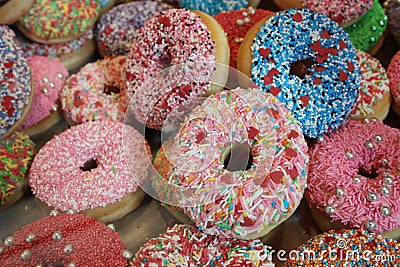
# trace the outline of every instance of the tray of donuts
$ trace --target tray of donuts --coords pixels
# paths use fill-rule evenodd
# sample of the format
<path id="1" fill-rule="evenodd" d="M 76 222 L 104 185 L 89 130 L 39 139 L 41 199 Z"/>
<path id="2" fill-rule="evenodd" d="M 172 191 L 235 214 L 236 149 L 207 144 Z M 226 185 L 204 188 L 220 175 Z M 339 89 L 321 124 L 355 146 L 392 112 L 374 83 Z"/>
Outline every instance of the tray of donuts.
<path id="1" fill-rule="evenodd" d="M 399 248 L 400 176 L 400 2 L 371 0 L 356 1 L 276 0 L 172 1 L 72 0 L 0 0 L 0 266 L 398 266 L 400 262 Z"/>

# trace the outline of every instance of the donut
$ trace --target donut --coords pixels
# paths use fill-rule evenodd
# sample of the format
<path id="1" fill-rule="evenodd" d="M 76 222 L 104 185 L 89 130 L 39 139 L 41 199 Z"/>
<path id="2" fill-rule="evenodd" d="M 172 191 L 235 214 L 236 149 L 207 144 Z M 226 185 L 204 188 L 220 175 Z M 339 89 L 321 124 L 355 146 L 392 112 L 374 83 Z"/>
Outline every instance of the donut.
<path id="1" fill-rule="evenodd" d="M 30 40 L 41 43 L 55 44 L 68 42 L 82 35 L 93 26 L 100 10 L 100 6 L 99 1 L 91 0 L 36 0 L 28 12 L 24 16 L 20 18 L 17 24 L 19 30 Z"/>
<path id="2" fill-rule="evenodd" d="M 208 14 L 212 16 L 217 14 L 223 11 L 230 10 L 236 10 L 241 8 L 245 8 L 247 6 L 248 2 L 247 0 L 218 0 L 220 1 L 212 0 L 201 1 L 187 0 L 178 0 L 179 3 L 181 7 L 186 9 L 197 10 Z"/>
<path id="3" fill-rule="evenodd" d="M 358 49 L 367 52 L 372 55 L 376 54 L 382 46 L 384 39 L 384 35 L 387 25 L 387 17 L 383 8 L 380 4 L 378 0 L 375 0 L 372 8 L 368 10 L 362 18 L 357 22 L 343 29 L 349 36 L 351 41 L 357 50 Z"/>
<path id="4" fill-rule="evenodd" d="M 21 17 L 30 9 L 34 2 L 34 0 L 0 0 L 0 25 L 3 24 L 7 24 L 9 25 L 15 23 Z"/>
<path id="5" fill-rule="evenodd" d="M 73 210 L 77 212 L 82 212 L 98 220 L 106 222 L 120 219 L 139 205 L 144 197 L 143 191 L 138 187 L 136 180 L 146 177 L 148 164 L 148 145 L 142 136 L 132 127 L 118 122 L 108 121 L 95 121 L 74 126 L 58 135 L 44 145 L 38 153 L 32 164 L 29 177 L 31 190 L 41 204 L 45 204 L 55 209 L 63 211 Z M 130 166 L 136 166 L 135 171 L 130 171 L 125 160 L 129 160 Z M 129 143 L 132 147 L 123 147 L 123 138 Z M 125 152 L 129 155 L 127 159 L 121 155 Z"/>
<path id="6" fill-rule="evenodd" d="M 229 45 L 230 53 L 230 66 L 236 68 L 236 64 L 237 56 L 240 45 L 249 29 L 254 26 L 255 23 L 264 18 L 274 14 L 272 11 L 260 9 L 255 9 L 250 6 L 247 10 L 243 8 L 238 10 L 223 11 L 214 16 L 215 20 L 221 25 L 227 35 Z"/>
<path id="7" fill-rule="evenodd" d="M 313 217 L 323 231 L 335 228 L 357 228 L 366 229 L 393 238 L 400 238 L 400 208 L 399 201 L 400 193 L 398 189 L 400 185 L 400 130 L 384 125 L 382 121 L 366 119 L 365 121 L 356 121 L 350 120 L 330 135 L 326 135 L 321 143 L 316 143 L 310 150 L 310 160 L 307 183 L 306 198 L 311 209 Z"/>
<path id="8" fill-rule="evenodd" d="M 67 80 L 63 88 L 60 95 L 61 106 L 67 121 L 71 125 L 77 124 L 93 120 L 102 120 L 107 119 L 115 121 L 122 121 L 125 113 L 127 104 L 125 92 L 126 85 L 123 76 L 122 77 L 126 59 L 126 56 L 118 56 L 116 57 L 107 57 L 93 63 L 89 63 L 80 69 L 78 73 L 71 75 Z"/>
<path id="9" fill-rule="evenodd" d="M 28 181 L 27 176 L 29 167 L 35 153 L 35 143 L 26 135 L 20 132 L 13 132 L 12 134 L 4 138 L 0 139 L 0 211 L 10 206 L 22 197 L 28 186 Z"/>
<path id="10" fill-rule="evenodd" d="M 308 157 L 306 144 L 300 128 L 295 119 L 279 101 L 270 94 L 263 93 L 256 89 L 239 89 L 223 90 L 209 97 L 189 114 L 178 133 L 171 141 L 164 142 L 162 147 L 166 160 L 156 157 L 154 161 L 154 172 L 150 173 L 154 190 L 157 198 L 166 203 L 181 207 L 198 228 L 208 234 L 245 239 L 259 238 L 266 235 L 291 215 L 296 209 L 302 198 L 306 182 Z"/>
<path id="11" fill-rule="evenodd" d="M 281 10 L 285 10 L 291 8 L 303 8 L 303 1 L 301 0 L 273 0 L 274 4 Z"/>
<path id="12" fill-rule="evenodd" d="M 197 11 L 192 12 L 184 9 L 168 9 L 149 19 L 138 31 L 137 36 L 133 41 L 130 52 L 127 58 L 125 76 L 128 89 L 127 96 L 133 108 L 132 110 L 137 120 L 151 128 L 159 130 L 168 114 L 179 105 L 191 99 L 207 96 L 222 89 L 227 79 L 228 71 L 224 65 L 229 65 L 229 49 L 228 42 L 221 26 L 210 15 Z M 168 73 L 162 71 L 170 69 Z"/>
<path id="13" fill-rule="evenodd" d="M 392 104 L 392 110 L 397 114 L 400 116 L 400 51 L 398 51 L 393 57 L 390 62 L 387 69 L 387 75 L 389 79 L 390 93 L 391 91 L 392 99 L 393 99 Z"/>
<path id="14" fill-rule="evenodd" d="M 89 29 L 85 34 L 71 41 L 65 43 L 59 44 L 44 44 L 31 41 L 23 36 L 22 34 L 17 34 L 16 42 L 21 48 L 25 55 L 26 56 L 32 56 L 36 55 L 49 57 L 47 58 L 52 59 L 57 57 L 61 60 L 66 68 L 71 71 L 83 65 L 95 54 L 96 50 L 96 45 L 93 39 L 93 30 Z"/>
<path id="15" fill-rule="evenodd" d="M 109 56 L 126 55 L 129 53 L 132 41 L 136 36 L 138 28 L 142 27 L 145 22 L 146 21 L 163 10 L 172 8 L 169 4 L 151 1 L 136 1 L 134 2 L 124 3 L 116 6 L 102 16 L 100 20 L 96 24 L 94 34 L 96 40 L 99 53 L 103 56 Z"/>
<path id="16" fill-rule="evenodd" d="M 22 122 L 28 113 L 32 102 L 33 96 L 31 76 L 31 71 L 27 60 L 23 53 L 13 40 L 15 36 L 14 32 L 9 27 L 4 25 L 0 25 L 0 102 L 1 106 L 0 111 L 0 136 L 6 136 L 19 127 Z"/>
<path id="17" fill-rule="evenodd" d="M 360 50 L 356 50 L 360 67 L 361 76 L 362 74 L 357 101 L 350 113 L 348 117 L 352 119 L 375 118 L 383 121 L 388 115 L 390 108 L 391 98 L 389 86 L 389 81 L 385 69 L 379 61 L 379 60 Z"/>
<path id="18" fill-rule="evenodd" d="M 53 212 L 54 215 L 44 217 L 29 224 L 5 239 L 4 245 L 1 245 L 0 262 L 0 266 L 19 266 L 23 267 L 34 266 L 128 266 L 128 256 L 131 252 L 125 249 L 118 233 L 114 231 L 109 227 L 87 216 L 80 214 L 58 214 Z"/>
<path id="19" fill-rule="evenodd" d="M 400 255 L 397 253 L 400 247 L 397 241 L 384 238 L 383 236 L 358 229 L 349 229 L 345 230 L 333 230 L 313 237 L 304 244 L 291 252 L 291 257 L 285 263 L 285 267 L 294 266 L 298 267 L 305 266 L 396 266 L 400 260 Z"/>
<path id="20" fill-rule="evenodd" d="M 386 14 L 388 18 L 388 27 L 390 31 L 391 34 L 400 46 L 400 23 L 398 18 L 400 17 L 400 2 L 395 0 L 386 0 L 384 3 L 384 9 Z"/>
<path id="21" fill-rule="evenodd" d="M 249 76 L 256 85 L 263 91 L 269 92 L 278 98 L 296 118 L 301 126 L 304 134 L 311 138 L 315 138 L 326 132 L 330 132 L 344 122 L 356 101 L 361 77 L 356 52 L 347 35 L 337 24 L 324 15 L 307 9 L 290 9 L 277 13 L 265 22 L 261 21 L 254 26 L 245 37 L 239 50 L 238 63 L 238 69 Z"/>
<path id="22" fill-rule="evenodd" d="M 30 57 L 26 57 L 32 70 L 32 74 L 34 85 L 34 97 L 30 111 L 23 122 L 21 128 L 24 132 L 30 136 L 36 135 L 49 129 L 54 125 L 63 117 L 58 102 L 60 92 L 68 76 L 68 72 L 61 61 L 57 58 L 51 60 L 46 57 L 40 56 L 34 56 Z"/>
<path id="23" fill-rule="evenodd" d="M 167 229 L 165 233 L 160 234 L 158 237 L 149 239 L 140 249 L 130 263 L 131 267 L 160 266 L 233 266 L 240 267 L 244 266 L 251 267 L 261 266 L 272 267 L 276 265 L 272 262 L 272 248 L 262 243 L 258 240 L 248 240 L 250 241 L 229 238 L 225 238 L 218 236 L 208 236 L 194 227 L 189 225 L 177 225 Z"/>

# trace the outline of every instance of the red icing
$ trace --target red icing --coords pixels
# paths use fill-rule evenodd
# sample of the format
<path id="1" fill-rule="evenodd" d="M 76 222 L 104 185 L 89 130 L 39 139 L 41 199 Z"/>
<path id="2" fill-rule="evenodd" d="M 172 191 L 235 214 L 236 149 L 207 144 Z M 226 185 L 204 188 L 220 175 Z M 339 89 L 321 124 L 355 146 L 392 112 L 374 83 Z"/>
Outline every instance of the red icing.
<path id="1" fill-rule="evenodd" d="M 300 99 L 301 103 L 302 101 L 303 107 L 306 107 L 308 105 L 309 101 L 309 97 L 307 96 L 301 96 Z"/>
<path id="2" fill-rule="evenodd" d="M 320 35 L 321 37 L 326 39 L 330 39 L 330 35 L 328 31 L 326 30 L 324 30 Z"/>
<path id="3" fill-rule="evenodd" d="M 339 80 L 343 82 L 344 81 L 348 79 L 348 75 L 342 70 L 339 70 Z"/>
<path id="4" fill-rule="evenodd" d="M 322 84 L 322 79 L 320 78 L 315 78 L 313 82 L 316 86 L 317 85 Z"/>
<path id="5" fill-rule="evenodd" d="M 253 127 L 249 127 L 251 128 L 247 129 L 248 133 L 248 137 L 249 139 L 253 139 L 258 135 L 260 131 L 257 129 Z"/>
<path id="6" fill-rule="evenodd" d="M 301 22 L 303 19 L 303 18 L 300 12 L 297 13 L 293 16 L 292 17 L 293 20 L 297 22 Z"/>
<path id="7" fill-rule="evenodd" d="M 259 52 L 262 57 L 267 58 L 270 54 L 271 51 L 270 48 L 259 48 L 258 52 Z"/>
<path id="8" fill-rule="evenodd" d="M 270 178 L 275 182 L 273 183 L 280 184 L 282 181 L 282 179 L 284 175 L 282 171 L 273 171 L 275 172 L 271 172 L 269 176 L 270 176 Z"/>
<path id="9" fill-rule="evenodd" d="M 275 96 L 277 96 L 280 92 L 280 88 L 272 86 L 270 88 L 270 93 Z"/>

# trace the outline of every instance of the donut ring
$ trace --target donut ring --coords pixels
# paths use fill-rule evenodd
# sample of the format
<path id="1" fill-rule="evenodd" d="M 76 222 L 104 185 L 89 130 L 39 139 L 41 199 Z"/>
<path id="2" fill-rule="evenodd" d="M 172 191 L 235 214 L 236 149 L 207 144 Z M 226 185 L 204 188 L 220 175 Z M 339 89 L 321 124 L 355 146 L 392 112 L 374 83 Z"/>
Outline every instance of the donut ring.
<path id="1" fill-rule="evenodd" d="M 149 20 L 139 29 L 137 37 L 133 42 L 131 51 L 128 57 L 126 65 L 126 77 L 128 89 L 127 96 L 131 103 L 133 112 L 137 120 L 151 128 L 160 129 L 167 115 L 180 104 L 188 99 L 209 95 L 222 89 L 227 79 L 227 68 L 223 66 L 229 64 L 229 49 L 227 40 L 222 28 L 212 17 L 202 12 L 179 9 L 170 9 L 163 11 Z M 191 81 L 190 77 L 196 79 L 201 76 L 200 81 L 184 84 L 180 81 Z M 163 77 L 163 72 L 165 68 L 171 69 L 173 73 Z M 191 65 L 192 71 L 180 67 L 185 64 Z M 150 91 L 148 81 L 155 83 L 151 85 Z M 182 74 L 176 73 L 180 71 L 186 72 Z M 156 102 L 154 106 L 149 103 Z M 180 70 L 173 71 L 176 68 Z"/>
<path id="2" fill-rule="evenodd" d="M 160 173 L 153 177 L 153 186 L 160 199 L 181 207 L 199 229 L 209 234 L 245 239 L 258 238 L 265 235 L 289 217 L 296 209 L 302 197 L 306 181 L 306 168 L 308 160 L 307 147 L 300 129 L 293 117 L 280 102 L 269 94 L 264 94 L 255 89 L 236 89 L 229 91 L 222 91 L 208 98 L 187 117 L 179 133 L 173 140 L 171 146 L 164 142 L 163 147 L 167 160 L 154 159 L 154 167 Z M 243 157 L 249 158 L 249 153 L 241 155 L 240 150 L 234 149 L 246 146 L 253 159 L 251 166 L 243 166 Z M 239 165 L 225 163 L 231 153 L 241 159 Z M 178 186 L 177 192 L 172 190 Z"/>
<path id="3" fill-rule="evenodd" d="M 235 239 L 225 238 L 218 236 L 208 236 L 192 226 L 186 225 L 177 225 L 166 230 L 166 232 L 155 238 L 149 239 L 141 248 L 130 263 L 131 267 L 146 266 L 234 266 L 238 267 L 247 266 L 267 266 L 271 267 L 275 266 L 271 259 L 271 247 L 265 245 L 258 240 L 250 240 L 248 241 Z"/>
<path id="4" fill-rule="evenodd" d="M 400 117 L 400 51 L 394 55 L 389 64 L 387 69 L 387 73 L 389 80 L 389 84 L 392 97 L 393 101 L 394 100 L 392 103 L 392 108 Z"/>
<path id="5" fill-rule="evenodd" d="M 35 153 L 35 146 L 34 142 L 30 140 L 28 136 L 23 134 L 20 132 L 14 132 L 10 135 L 0 140 L 0 210 L 4 209 L 10 206 L 15 202 L 22 197 L 28 186 L 28 181 L 27 176 L 29 167 Z"/>
<path id="6" fill-rule="evenodd" d="M 29 112 L 33 97 L 32 83 L 31 78 L 31 71 L 27 60 L 24 56 L 20 48 L 14 43 L 15 34 L 8 26 L 0 25 L 0 106 L 0 137 L 8 135 L 13 131 L 18 128 Z"/>
<path id="7" fill-rule="evenodd" d="M 123 77 L 123 73 L 126 57 L 124 56 L 108 57 L 93 63 L 89 63 L 80 69 L 78 73 L 70 76 L 66 82 L 60 94 L 61 106 L 68 123 L 72 125 L 93 120 L 102 120 L 107 119 L 115 121 L 122 121 L 124 117 L 127 105 L 125 91 L 126 86 Z"/>
<path id="8" fill-rule="evenodd" d="M 121 123 L 104 120 L 84 123 L 73 127 L 60 134 L 44 145 L 35 158 L 30 171 L 30 185 L 35 196 L 42 202 L 56 209 L 63 211 L 73 210 L 78 212 L 82 212 L 101 221 L 112 221 L 121 218 L 140 204 L 144 194 L 137 185 L 136 181 L 147 176 L 148 158 L 148 145 L 142 136 L 132 127 Z M 125 160 L 122 156 L 125 151 L 123 145 L 123 140 L 132 145 L 132 151 L 129 149 L 129 161 L 131 165 L 136 167 L 134 175 L 129 169 Z M 95 166 L 88 166 L 84 163 L 91 163 Z"/>
<path id="9" fill-rule="evenodd" d="M 328 136 L 320 143 L 314 145 L 310 150 L 310 157 L 308 185 L 306 196 L 312 211 L 326 212 L 325 216 L 315 213 L 314 218 L 325 218 L 335 222 L 340 222 L 339 227 L 361 228 L 380 233 L 392 238 L 399 237 L 400 217 L 400 207 L 399 202 L 400 192 L 399 188 L 400 184 L 400 130 L 384 125 L 381 121 L 367 119 L 363 122 L 351 120 Z M 318 222 L 322 230 L 326 231 L 328 227 Z M 333 161 L 331 155 L 335 155 Z"/>
<path id="10" fill-rule="evenodd" d="M 223 11 L 232 10 L 236 10 L 241 8 L 245 8 L 249 2 L 246 0 L 207 0 L 203 1 L 183 0 L 178 0 L 179 3 L 182 8 L 194 10 L 198 10 L 213 16 Z"/>
<path id="11" fill-rule="evenodd" d="M 261 21 L 250 30 L 240 48 L 238 60 L 238 69 L 249 76 L 256 85 L 263 91 L 269 92 L 278 98 L 291 112 L 299 122 L 305 135 L 314 138 L 326 132 L 330 132 L 344 122 L 356 101 L 361 77 L 356 52 L 347 35 L 337 24 L 325 16 L 307 9 L 290 9 L 275 14 L 266 22 Z M 248 59 L 252 59 L 250 66 Z"/>
<path id="12" fill-rule="evenodd" d="M 127 266 L 128 262 L 124 256 L 124 246 L 120 239 L 119 234 L 103 224 L 89 217 L 79 214 L 57 214 L 59 215 L 48 216 L 43 218 L 23 227 L 20 231 L 15 232 L 12 236 L 6 238 L 4 243 L 1 247 L 0 262 L 0 266 L 19 266 L 23 267 L 34 266 L 122 266 Z"/>
<path id="13" fill-rule="evenodd" d="M 394 0 L 388 0 L 384 2 L 384 9 L 386 14 L 388 18 L 388 25 L 390 32 L 399 45 L 400 45 L 400 23 L 398 18 L 400 17 L 400 4 L 398 1 Z"/>
<path id="14" fill-rule="evenodd" d="M 132 41 L 137 35 L 137 30 L 149 19 L 163 10 L 173 8 L 169 4 L 151 1 L 136 1 L 121 4 L 116 6 L 102 16 L 100 20 L 96 24 L 94 34 L 100 55 L 105 56 L 127 55 L 129 52 L 131 47 Z"/>
<path id="15" fill-rule="evenodd" d="M 292 253 L 297 257 L 292 257 L 284 263 L 286 267 L 293 266 L 299 267 L 308 266 L 395 266 L 400 260 L 400 256 L 398 253 L 400 247 L 397 241 L 384 238 L 383 236 L 358 229 L 349 229 L 347 230 L 333 230 L 320 235 L 315 236 L 295 250 L 296 253 Z"/>

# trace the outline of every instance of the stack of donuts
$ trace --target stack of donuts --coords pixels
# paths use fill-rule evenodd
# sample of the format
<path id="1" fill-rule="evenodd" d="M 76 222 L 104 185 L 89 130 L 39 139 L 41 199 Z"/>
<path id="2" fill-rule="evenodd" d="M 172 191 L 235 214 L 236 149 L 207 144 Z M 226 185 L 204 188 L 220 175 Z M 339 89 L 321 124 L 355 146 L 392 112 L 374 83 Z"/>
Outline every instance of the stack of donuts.
<path id="1" fill-rule="evenodd" d="M 334 264 L 358 266 L 394 266 L 399 263 L 400 233 L 400 51 L 398 20 L 400 4 L 393 0 L 278 1 L 212 0 L 205 1 L 41 0 L 0 0 L 0 222 L 12 223 L 13 211 L 27 202 L 36 207 L 34 218 L 24 220 L 22 228 L 16 231 L 0 230 L 0 266 L 330 266 Z M 169 221 L 158 230 L 132 227 L 136 218 L 142 218 L 148 216 Z M 294 237 L 286 226 L 294 222 L 305 228 L 301 239 L 284 243 Z M 286 261 L 273 254 L 281 247 L 295 249 Z M 114 225 L 131 228 L 129 232 Z"/>

